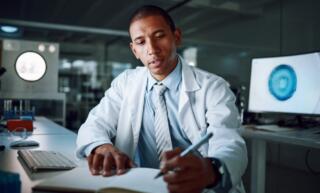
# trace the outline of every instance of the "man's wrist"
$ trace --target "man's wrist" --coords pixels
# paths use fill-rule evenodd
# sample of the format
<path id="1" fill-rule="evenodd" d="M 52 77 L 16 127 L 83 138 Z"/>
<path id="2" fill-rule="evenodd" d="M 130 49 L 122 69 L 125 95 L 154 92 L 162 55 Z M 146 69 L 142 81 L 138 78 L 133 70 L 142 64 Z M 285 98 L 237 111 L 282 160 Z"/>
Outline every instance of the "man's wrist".
<path id="1" fill-rule="evenodd" d="M 103 144 L 96 147 L 92 150 L 92 153 L 101 154 L 105 154 L 107 152 L 112 152 L 116 151 L 114 146 L 112 144 L 106 143 L 108 144 Z"/>
<path id="2" fill-rule="evenodd" d="M 221 163 L 218 159 L 212 158 L 206 158 L 210 164 L 211 166 L 211 170 L 213 173 L 213 177 L 211 179 L 211 183 L 206 187 L 208 188 L 212 188 L 214 187 L 221 182 L 222 177 L 223 173 L 223 167 Z"/>

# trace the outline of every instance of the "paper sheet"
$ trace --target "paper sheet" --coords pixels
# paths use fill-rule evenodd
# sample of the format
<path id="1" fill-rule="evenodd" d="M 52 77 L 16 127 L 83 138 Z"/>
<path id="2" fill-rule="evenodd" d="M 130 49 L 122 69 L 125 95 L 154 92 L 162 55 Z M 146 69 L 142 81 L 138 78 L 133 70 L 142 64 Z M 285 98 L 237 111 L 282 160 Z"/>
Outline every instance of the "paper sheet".
<path id="1" fill-rule="evenodd" d="M 99 190 L 103 190 L 111 188 L 118 188 L 131 190 L 139 192 L 152 193 L 167 193 L 166 183 L 164 182 L 162 178 L 154 179 L 159 170 L 147 168 L 134 168 L 129 170 L 126 174 L 118 176 L 105 177 L 99 176 L 92 176 L 87 167 L 79 167 L 65 173 L 43 181 L 36 185 L 33 189 L 36 192 L 48 192 L 52 191 L 57 192 L 95 192 Z"/>

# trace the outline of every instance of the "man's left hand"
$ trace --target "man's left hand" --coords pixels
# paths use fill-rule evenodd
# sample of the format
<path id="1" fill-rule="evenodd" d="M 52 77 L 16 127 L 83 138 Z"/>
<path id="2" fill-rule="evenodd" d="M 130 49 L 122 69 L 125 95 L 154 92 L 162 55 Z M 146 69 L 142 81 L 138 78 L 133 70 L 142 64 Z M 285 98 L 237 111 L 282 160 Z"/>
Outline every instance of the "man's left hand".
<path id="1" fill-rule="evenodd" d="M 212 164 L 210 160 L 206 158 L 201 158 L 191 154 L 180 158 L 181 149 L 177 148 L 173 150 L 162 153 L 162 159 L 160 168 L 163 173 L 166 173 L 163 177 L 164 181 L 168 183 L 168 190 L 172 193 L 183 193 L 201 193 L 203 189 L 210 185 L 216 184 L 218 179 L 218 175 L 214 171 Z"/>

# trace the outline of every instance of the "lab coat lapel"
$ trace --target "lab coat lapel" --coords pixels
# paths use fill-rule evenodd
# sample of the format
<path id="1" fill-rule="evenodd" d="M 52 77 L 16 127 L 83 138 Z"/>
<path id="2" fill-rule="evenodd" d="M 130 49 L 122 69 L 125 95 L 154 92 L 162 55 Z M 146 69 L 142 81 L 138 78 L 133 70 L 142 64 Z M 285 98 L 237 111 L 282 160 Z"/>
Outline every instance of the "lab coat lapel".
<path id="1" fill-rule="evenodd" d="M 182 82 L 179 101 L 179 110 L 178 110 L 180 122 L 183 129 L 191 142 L 195 142 L 200 136 L 198 131 L 200 131 L 200 127 L 198 125 L 193 112 L 192 105 L 194 97 L 194 92 L 200 89 L 200 87 L 197 82 L 195 78 L 194 74 L 190 67 L 186 65 L 184 61 L 181 59 L 183 65 L 182 66 Z"/>
<path id="2" fill-rule="evenodd" d="M 129 92 L 131 96 L 130 107 L 131 105 L 131 120 L 133 136 L 133 140 L 134 150 L 136 147 L 138 142 L 140 130 L 142 122 L 143 111 L 144 107 L 144 98 L 146 90 L 147 78 L 147 70 L 143 70 L 142 73 L 137 76 L 138 77 L 136 81 L 133 85 L 132 88 L 128 88 L 132 91 L 130 92 Z"/>

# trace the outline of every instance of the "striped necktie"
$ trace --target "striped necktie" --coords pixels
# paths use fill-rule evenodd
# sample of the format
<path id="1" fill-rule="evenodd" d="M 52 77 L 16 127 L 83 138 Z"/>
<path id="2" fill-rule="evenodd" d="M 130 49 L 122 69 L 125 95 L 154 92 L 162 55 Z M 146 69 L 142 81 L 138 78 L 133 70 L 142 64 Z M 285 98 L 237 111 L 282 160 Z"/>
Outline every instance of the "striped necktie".
<path id="1" fill-rule="evenodd" d="M 154 89 L 156 94 L 155 105 L 155 133 L 157 148 L 157 152 L 160 160 L 161 153 L 172 149 L 172 143 L 170 135 L 168 119 L 167 112 L 166 104 L 164 98 L 164 93 L 167 88 L 166 86 L 161 83 L 162 84 L 156 84 L 154 85 Z"/>

